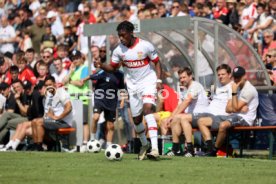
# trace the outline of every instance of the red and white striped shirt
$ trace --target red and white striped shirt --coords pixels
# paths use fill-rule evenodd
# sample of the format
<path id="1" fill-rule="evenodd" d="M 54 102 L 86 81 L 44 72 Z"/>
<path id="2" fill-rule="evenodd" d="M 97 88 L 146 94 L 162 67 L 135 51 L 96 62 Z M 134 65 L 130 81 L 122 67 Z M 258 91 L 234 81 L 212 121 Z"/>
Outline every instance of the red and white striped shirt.
<path id="1" fill-rule="evenodd" d="M 240 18 L 240 22 L 243 28 L 246 26 L 250 19 L 254 18 L 255 20 L 258 16 L 258 15 L 256 7 L 257 6 L 256 3 L 251 3 L 251 4 L 243 9 L 242 14 Z"/>

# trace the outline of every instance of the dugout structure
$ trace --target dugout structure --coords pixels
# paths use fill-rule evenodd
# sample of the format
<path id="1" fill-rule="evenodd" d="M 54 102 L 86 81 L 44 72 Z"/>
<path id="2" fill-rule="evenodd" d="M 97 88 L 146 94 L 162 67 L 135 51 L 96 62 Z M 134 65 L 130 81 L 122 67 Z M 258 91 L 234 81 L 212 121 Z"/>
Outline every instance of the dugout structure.
<path id="1" fill-rule="evenodd" d="M 216 83 L 216 73 L 215 68 L 220 64 L 225 63 L 231 66 L 232 68 L 238 65 L 242 66 L 246 69 L 248 78 L 258 90 L 275 90 L 270 81 L 264 65 L 260 57 L 254 49 L 240 34 L 229 27 L 215 21 L 203 18 L 191 18 L 187 16 L 183 17 L 175 17 L 154 19 L 150 19 L 133 22 L 135 26 L 135 34 L 136 36 L 149 41 L 155 46 L 159 55 L 163 68 L 167 75 L 167 82 L 176 88 L 177 79 L 174 74 L 178 67 L 189 66 L 194 71 L 195 79 L 203 84 L 206 89 L 210 88 L 210 83 Z M 91 40 L 91 36 L 106 36 L 106 40 L 107 60 L 109 63 L 112 51 L 119 42 L 117 35 L 116 27 L 120 23 L 105 23 L 103 24 L 88 24 L 84 26 L 84 35 L 87 36 L 89 47 L 90 49 L 92 45 Z M 89 67 L 92 62 L 92 53 L 89 49 Z"/>

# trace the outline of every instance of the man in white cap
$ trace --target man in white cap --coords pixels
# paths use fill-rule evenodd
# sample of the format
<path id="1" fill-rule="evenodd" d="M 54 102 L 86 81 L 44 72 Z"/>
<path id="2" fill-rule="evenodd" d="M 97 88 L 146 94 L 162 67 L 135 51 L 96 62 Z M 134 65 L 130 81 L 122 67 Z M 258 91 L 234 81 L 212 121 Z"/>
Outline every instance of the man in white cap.
<path id="1" fill-rule="evenodd" d="M 49 11 L 47 14 L 46 19 L 47 17 L 47 21 L 51 26 L 51 30 L 52 34 L 56 36 L 57 40 L 61 40 L 59 39 L 63 36 L 64 32 L 64 29 L 61 21 L 60 20 L 59 16 L 58 18 L 58 13 L 53 11 Z"/>

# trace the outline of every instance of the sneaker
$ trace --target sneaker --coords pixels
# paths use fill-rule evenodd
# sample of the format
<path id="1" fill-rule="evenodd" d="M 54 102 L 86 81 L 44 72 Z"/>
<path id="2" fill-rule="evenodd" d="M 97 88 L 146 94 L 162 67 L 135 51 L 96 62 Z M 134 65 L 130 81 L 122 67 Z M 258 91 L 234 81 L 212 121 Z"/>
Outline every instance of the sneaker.
<path id="1" fill-rule="evenodd" d="M 217 151 L 214 150 L 210 152 L 206 152 L 203 156 L 206 157 L 216 157 L 217 155 Z"/>
<path id="2" fill-rule="evenodd" d="M 80 153 L 84 153 L 87 152 L 87 145 L 84 145 L 80 146 Z"/>
<path id="3" fill-rule="evenodd" d="M 140 151 L 138 155 L 138 160 L 144 160 L 148 149 L 150 148 L 150 144 L 148 142 L 145 146 L 141 146 Z"/>
<path id="4" fill-rule="evenodd" d="M 4 144 L 0 144 L 0 149 L 4 148 L 6 146 Z"/>
<path id="5" fill-rule="evenodd" d="M 184 157 L 194 157 L 194 153 L 189 151 L 187 151 L 184 155 Z"/>
<path id="6" fill-rule="evenodd" d="M 171 149 L 164 155 L 169 156 L 183 156 L 183 152 L 181 151 L 182 150 L 174 151 Z"/>
<path id="7" fill-rule="evenodd" d="M 147 154 L 147 157 L 151 160 L 157 160 L 159 157 L 159 151 L 156 149 L 152 149 L 152 151 L 151 152 Z"/>

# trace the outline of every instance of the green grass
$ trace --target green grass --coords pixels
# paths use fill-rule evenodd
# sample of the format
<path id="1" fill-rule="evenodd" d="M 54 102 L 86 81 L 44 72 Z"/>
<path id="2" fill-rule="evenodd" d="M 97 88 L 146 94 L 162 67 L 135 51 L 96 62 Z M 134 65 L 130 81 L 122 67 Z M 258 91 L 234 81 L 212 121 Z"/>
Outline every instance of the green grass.
<path id="1" fill-rule="evenodd" d="M 103 152 L 96 154 L 85 154 L 75 153 L 71 154 L 65 153 L 52 153 L 24 152 L 8 153 L 0 153 L 0 184 L 13 183 L 26 184 L 34 183 L 61 184 L 66 183 L 83 184 L 111 184 L 115 183 L 120 184 L 159 184 L 163 183 L 170 184 L 229 184 L 253 184 L 257 183 L 268 184 L 276 183 L 275 175 L 276 169 L 276 161 L 254 159 L 198 158 L 193 158 L 173 157 L 175 158 L 162 157 L 160 161 L 151 161 L 147 160 L 141 161 L 136 160 L 136 155 L 125 154 L 122 161 L 108 161 L 105 157 Z"/>

